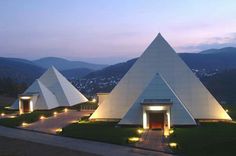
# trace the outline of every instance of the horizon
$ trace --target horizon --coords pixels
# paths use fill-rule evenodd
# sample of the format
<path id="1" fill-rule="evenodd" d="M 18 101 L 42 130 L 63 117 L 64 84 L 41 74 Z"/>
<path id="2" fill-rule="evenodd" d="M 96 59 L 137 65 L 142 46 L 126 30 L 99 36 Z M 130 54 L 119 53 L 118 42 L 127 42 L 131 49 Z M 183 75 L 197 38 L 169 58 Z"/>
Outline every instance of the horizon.
<path id="1" fill-rule="evenodd" d="M 33 59 L 29 59 L 21 57 L 2 57 L 4 58 L 9 58 L 24 59 L 30 61 L 36 61 L 42 59 L 49 58 L 53 58 L 64 59 L 68 61 L 78 61 L 87 63 L 96 64 L 107 65 L 111 65 L 128 61 L 132 59 L 134 59 L 139 57 L 141 56 L 138 56 L 130 58 L 113 57 L 109 58 L 108 57 L 96 58 L 81 58 L 75 59 L 63 57 L 57 56 L 44 56 L 42 57 Z M 206 49 L 202 50 L 197 52 L 198 51 L 192 52 L 177 52 L 175 53 L 181 54 L 185 53 L 194 54 L 200 53 L 209 50 L 218 50 L 226 48 L 236 48 L 236 47 L 230 47 L 214 48 Z M 1 57 L 3 56 L 0 56 Z"/>
<path id="2" fill-rule="evenodd" d="M 11 1 L 0 1 L 0 17 L 2 21 L 0 24 L 0 51 L 1 57 L 12 57 L 33 60 L 45 57 L 58 57 L 70 60 L 77 60 L 87 62 L 110 64 L 125 61 L 139 56 L 160 31 L 164 37 L 177 52 L 188 52 L 195 53 L 203 50 L 227 47 L 236 47 L 236 9 L 235 11 L 236 2 L 232 0 L 222 1 L 199 1 L 171 2 L 173 3 L 152 1 L 145 3 L 145 1 L 134 1 L 132 0 L 124 2 L 112 1 L 107 2 L 102 0 L 94 2 L 90 1 L 72 1 L 69 3 L 62 0 L 53 0 L 49 2 L 23 0 L 19 2 L 15 0 Z M 210 11 L 212 7 L 215 11 Z"/>

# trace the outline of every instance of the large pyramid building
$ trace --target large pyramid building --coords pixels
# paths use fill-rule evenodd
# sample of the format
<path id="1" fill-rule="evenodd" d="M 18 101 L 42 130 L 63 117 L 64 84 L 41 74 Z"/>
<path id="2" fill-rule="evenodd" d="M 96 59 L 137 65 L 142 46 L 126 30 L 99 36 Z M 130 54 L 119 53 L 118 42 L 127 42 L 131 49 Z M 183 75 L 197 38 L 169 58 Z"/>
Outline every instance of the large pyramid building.
<path id="1" fill-rule="evenodd" d="M 31 112 L 35 110 L 43 110 L 50 109 L 63 106 L 71 106 L 88 101 L 87 98 L 78 91 L 62 74 L 53 67 L 51 67 L 24 92 L 23 94 L 19 95 L 18 99 L 12 106 L 13 109 L 19 109 L 21 114 L 22 113 L 27 112 Z"/>
<path id="2" fill-rule="evenodd" d="M 106 97 L 99 105 L 98 109 L 94 112 L 90 118 L 92 120 L 116 120 L 120 121 L 119 124 L 141 125 L 145 128 L 159 128 L 164 126 L 183 125 L 195 125 L 197 119 L 232 120 L 221 106 L 199 80 L 162 36 L 159 33 L 154 40 L 135 63 L 112 91 Z"/>

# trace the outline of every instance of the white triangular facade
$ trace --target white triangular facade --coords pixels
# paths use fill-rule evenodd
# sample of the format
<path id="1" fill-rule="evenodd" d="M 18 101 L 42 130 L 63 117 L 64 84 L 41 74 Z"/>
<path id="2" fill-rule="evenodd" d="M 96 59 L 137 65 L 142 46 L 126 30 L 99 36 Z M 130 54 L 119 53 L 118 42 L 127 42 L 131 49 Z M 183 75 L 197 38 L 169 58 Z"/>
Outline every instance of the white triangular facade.
<path id="1" fill-rule="evenodd" d="M 122 119 L 127 113 L 140 96 L 156 74 L 156 72 L 160 74 L 182 104 L 189 112 L 194 119 L 213 119 L 232 120 L 229 116 L 221 106 L 200 81 L 192 72 L 166 41 L 159 33 L 158 35 L 154 40 L 148 47 L 141 56 L 135 63 L 102 103 L 100 104 L 98 108 L 89 119 Z"/>
<path id="2" fill-rule="evenodd" d="M 173 90 L 172 90 L 161 76 L 162 75 L 156 74 L 152 80 L 138 98 L 118 124 L 126 125 L 130 124 L 141 125 L 143 121 L 142 118 L 143 113 L 143 109 L 141 103 L 146 99 L 170 99 L 172 104 L 171 106 L 171 110 L 170 123 L 173 125 L 195 125 L 196 123 L 190 112 L 186 109 L 184 105 L 176 95 Z"/>
<path id="3" fill-rule="evenodd" d="M 53 67 L 51 67 L 25 91 L 22 95 L 37 95 L 37 97 L 36 98 L 32 98 L 33 108 L 35 110 L 50 109 L 63 106 L 71 106 L 88 101 L 86 97 L 79 92 L 66 78 Z M 13 109 L 18 109 L 19 107 L 19 100 L 17 100 L 12 106 Z"/>

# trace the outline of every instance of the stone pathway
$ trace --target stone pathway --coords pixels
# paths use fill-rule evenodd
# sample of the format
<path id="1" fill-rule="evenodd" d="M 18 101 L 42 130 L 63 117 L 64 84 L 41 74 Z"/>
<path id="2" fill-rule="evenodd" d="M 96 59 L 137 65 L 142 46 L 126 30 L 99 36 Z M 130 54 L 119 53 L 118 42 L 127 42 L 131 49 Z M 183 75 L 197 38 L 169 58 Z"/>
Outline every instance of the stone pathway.
<path id="1" fill-rule="evenodd" d="M 56 134 L 56 130 L 62 128 L 71 123 L 78 121 L 78 119 L 82 117 L 83 116 L 87 116 L 91 113 L 93 112 L 89 111 L 84 111 L 68 110 L 68 112 L 66 112 L 58 113 L 57 115 L 44 119 L 38 121 L 30 124 L 26 126 L 22 127 L 23 126 L 19 127 L 22 128 L 30 130 L 38 131 L 52 134 Z"/>
<path id="2" fill-rule="evenodd" d="M 167 152 L 171 152 L 171 151 L 168 146 L 168 144 L 166 140 L 162 134 L 163 134 L 163 131 L 159 130 L 145 130 L 143 134 L 142 133 L 141 142 L 135 144 L 137 145 L 134 146 L 138 147 L 142 147 L 141 148 L 153 150 Z"/>
<path id="3" fill-rule="evenodd" d="M 27 131 L 22 129 L 18 129 L 8 128 L 0 126 L 0 136 L 4 136 L 10 138 L 18 139 L 48 145 L 58 147 L 66 148 L 72 150 L 91 153 L 94 154 L 102 155 L 107 156 L 142 156 L 148 156 L 146 155 L 153 156 L 172 156 L 172 154 L 167 154 L 167 153 L 151 151 L 135 148 L 130 147 L 111 144 L 80 139 L 76 139 L 64 137 L 53 135 L 42 133 L 35 132 L 31 131 Z"/>
<path id="4" fill-rule="evenodd" d="M 7 114 L 1 113 L 0 115 L 0 119 L 7 118 L 13 118 L 17 117 L 18 114 L 15 113 L 11 114 Z"/>

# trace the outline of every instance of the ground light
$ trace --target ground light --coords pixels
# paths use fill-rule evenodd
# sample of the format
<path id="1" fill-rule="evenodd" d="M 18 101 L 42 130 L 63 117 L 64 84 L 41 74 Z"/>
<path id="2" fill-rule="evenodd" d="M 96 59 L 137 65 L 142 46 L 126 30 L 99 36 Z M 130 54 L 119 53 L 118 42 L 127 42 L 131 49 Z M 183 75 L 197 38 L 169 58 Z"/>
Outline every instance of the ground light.
<path id="1" fill-rule="evenodd" d="M 16 116 L 12 115 L 10 116 L 8 117 L 10 118 L 16 118 Z"/>
<path id="2" fill-rule="evenodd" d="M 177 148 L 178 145 L 176 144 L 178 143 L 172 142 L 168 144 L 170 145 L 169 146 L 172 148 Z"/>
<path id="3" fill-rule="evenodd" d="M 10 109 L 12 107 L 9 106 L 7 106 L 3 108 L 7 109 Z"/>
<path id="4" fill-rule="evenodd" d="M 41 117 L 40 115 L 40 120 L 42 120 L 46 119 L 46 117 L 42 115 Z"/>
<path id="5" fill-rule="evenodd" d="M 141 134 L 145 131 L 143 129 L 139 129 L 137 130 L 138 134 Z"/>
<path id="6" fill-rule="evenodd" d="M 53 112 L 53 113 L 55 117 L 58 113 L 57 112 Z"/>
<path id="7" fill-rule="evenodd" d="M 24 122 L 22 123 L 22 127 L 25 127 L 29 125 L 28 123 Z"/>
<path id="8" fill-rule="evenodd" d="M 171 128 L 169 131 L 170 134 L 173 134 L 174 132 L 173 128 L 172 130 Z"/>
<path id="9" fill-rule="evenodd" d="M 1 113 L 2 118 L 4 115 L 5 117 L 5 113 Z"/>
<path id="10" fill-rule="evenodd" d="M 66 108 L 65 107 L 64 112 L 68 112 L 68 109 Z"/>
<path id="11" fill-rule="evenodd" d="M 229 111 L 228 109 L 225 110 L 227 114 Z"/>
<path id="12" fill-rule="evenodd" d="M 55 130 L 57 134 L 58 133 L 59 133 L 63 131 L 62 128 L 59 128 Z"/>
<path id="13" fill-rule="evenodd" d="M 94 97 L 91 102 L 95 103 L 96 101 L 96 99 Z"/>
<path id="14" fill-rule="evenodd" d="M 137 137 L 129 137 L 128 140 L 129 142 L 134 143 L 139 141 L 141 139 Z"/>

